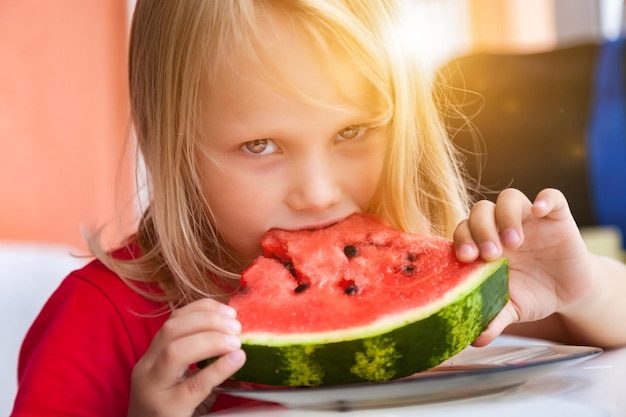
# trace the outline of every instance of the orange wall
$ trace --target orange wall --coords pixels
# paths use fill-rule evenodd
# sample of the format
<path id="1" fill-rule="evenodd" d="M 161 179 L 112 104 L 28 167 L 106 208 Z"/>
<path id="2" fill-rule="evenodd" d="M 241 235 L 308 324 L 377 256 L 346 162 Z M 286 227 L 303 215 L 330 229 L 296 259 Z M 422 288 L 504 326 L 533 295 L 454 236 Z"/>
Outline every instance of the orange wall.
<path id="1" fill-rule="evenodd" d="M 118 205 L 129 200 L 133 184 L 130 159 L 126 156 L 124 165 L 119 168 L 128 115 L 126 77 L 127 12 L 125 0 L 0 0 L 0 148 L 0 240 L 8 240 L 56 242 L 82 248 L 81 227 L 91 227 L 112 219 Z"/>

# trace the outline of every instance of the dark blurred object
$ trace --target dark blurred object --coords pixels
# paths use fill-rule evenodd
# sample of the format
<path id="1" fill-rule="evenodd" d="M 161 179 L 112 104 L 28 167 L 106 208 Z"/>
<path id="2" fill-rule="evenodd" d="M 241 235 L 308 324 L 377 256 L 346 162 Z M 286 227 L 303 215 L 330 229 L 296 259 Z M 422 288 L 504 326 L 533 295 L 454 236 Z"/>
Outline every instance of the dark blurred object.
<path id="1" fill-rule="evenodd" d="M 450 133 L 456 144 L 466 152 L 466 165 L 471 176 L 479 181 L 481 186 L 479 197 L 495 200 L 498 191 L 510 186 L 520 189 L 532 199 L 544 187 L 559 188 L 566 195 L 577 223 L 581 226 L 621 223 L 623 232 L 626 225 L 626 209 L 601 220 L 593 198 L 594 186 L 590 172 L 594 167 L 589 167 L 588 146 L 590 127 L 598 113 L 593 110 L 597 107 L 596 74 L 601 63 L 603 44 L 582 44 L 535 54 L 484 54 L 461 57 L 448 63 L 439 71 L 435 86 L 435 93 Z M 618 173 L 622 185 L 612 192 L 626 195 L 626 154 L 621 160 L 624 173 Z M 624 78 L 624 62 L 626 56 L 622 47 L 616 72 L 620 79 Z M 626 130 L 613 132 L 621 138 L 626 151 Z M 450 111 L 450 104 L 458 106 L 465 119 Z M 617 124 L 624 123 L 626 111 Z M 596 126 L 605 122 L 595 119 Z M 619 91 L 619 96 L 624 97 L 624 91 Z"/>
<path id="2" fill-rule="evenodd" d="M 626 235 L 626 62 L 626 39 L 603 44 L 600 50 L 595 70 L 594 93 L 591 116 L 589 121 L 587 147 L 592 204 L 595 223 L 601 225 L 614 225 L 621 229 L 622 235 Z"/>

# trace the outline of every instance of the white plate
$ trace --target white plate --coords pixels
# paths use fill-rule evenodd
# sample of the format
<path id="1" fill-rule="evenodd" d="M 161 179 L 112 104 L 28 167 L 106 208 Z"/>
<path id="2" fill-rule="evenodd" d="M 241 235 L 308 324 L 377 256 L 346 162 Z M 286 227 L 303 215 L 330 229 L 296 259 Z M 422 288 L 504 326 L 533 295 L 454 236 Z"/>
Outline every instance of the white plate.
<path id="1" fill-rule="evenodd" d="M 220 392 L 261 401 L 278 403 L 290 408 L 322 409 L 347 411 L 351 409 L 367 407 L 378 407 L 450 400 L 497 393 L 524 384 L 528 379 L 562 367 L 570 366 L 589 359 L 601 353 L 602 349 L 595 347 L 551 345 L 547 346 L 503 346 L 476 348 L 470 347 L 433 369 L 400 379 L 376 383 L 364 383 L 335 386 L 313 387 L 288 387 L 262 386 L 233 381 L 228 381 L 218 388 Z"/>

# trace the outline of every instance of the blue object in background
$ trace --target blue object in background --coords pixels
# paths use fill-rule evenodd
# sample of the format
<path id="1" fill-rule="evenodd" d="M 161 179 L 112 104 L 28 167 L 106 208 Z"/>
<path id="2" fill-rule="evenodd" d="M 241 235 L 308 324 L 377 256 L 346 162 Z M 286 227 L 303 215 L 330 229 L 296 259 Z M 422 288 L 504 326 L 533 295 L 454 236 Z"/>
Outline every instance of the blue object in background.
<path id="1" fill-rule="evenodd" d="M 593 97 L 588 133 L 588 165 L 594 214 L 597 224 L 617 226 L 622 231 L 622 236 L 626 238 L 626 90 L 624 56 L 625 39 L 605 43 L 600 49 L 595 73 Z"/>

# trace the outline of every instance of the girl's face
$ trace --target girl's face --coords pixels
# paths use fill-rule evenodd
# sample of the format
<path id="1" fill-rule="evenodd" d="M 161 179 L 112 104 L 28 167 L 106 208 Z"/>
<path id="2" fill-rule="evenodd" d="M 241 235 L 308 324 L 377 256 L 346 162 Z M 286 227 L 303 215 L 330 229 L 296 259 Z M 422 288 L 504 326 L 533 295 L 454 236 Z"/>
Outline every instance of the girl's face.
<path id="1" fill-rule="evenodd" d="M 349 62 L 320 55 L 292 25 L 276 17 L 263 33 L 263 40 L 286 85 L 293 85 L 305 95 L 283 93 L 257 75 L 257 66 L 239 61 L 237 73 L 221 71 L 213 87 L 214 91 L 205 109 L 203 127 L 205 134 L 200 162 L 204 193 L 221 233 L 233 250 L 248 261 L 261 253 L 260 238 L 269 228 L 302 229 L 317 228 L 334 223 L 353 213 L 366 210 L 377 186 L 382 169 L 386 146 L 383 128 L 374 125 L 374 118 L 371 90 L 367 82 Z"/>

